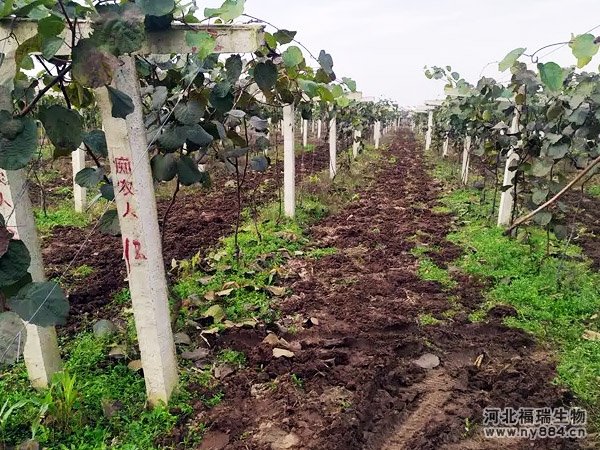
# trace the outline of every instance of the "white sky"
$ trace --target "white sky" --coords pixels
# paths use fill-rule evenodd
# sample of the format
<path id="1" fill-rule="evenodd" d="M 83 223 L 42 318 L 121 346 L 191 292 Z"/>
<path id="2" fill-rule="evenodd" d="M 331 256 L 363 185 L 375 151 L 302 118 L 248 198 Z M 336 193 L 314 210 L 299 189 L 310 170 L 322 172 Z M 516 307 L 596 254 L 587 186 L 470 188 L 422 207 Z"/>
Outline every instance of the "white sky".
<path id="1" fill-rule="evenodd" d="M 501 80 L 511 75 L 497 73 L 497 63 L 483 69 L 487 63 L 501 60 L 508 52 L 518 47 L 527 47 L 528 54 L 545 45 L 569 40 L 571 33 L 582 34 L 600 25 L 600 2 L 596 0 L 505 0 L 493 3 L 485 0 L 410 0 L 246 0 L 245 12 L 269 22 L 280 28 L 298 31 L 296 38 L 317 55 L 322 48 L 333 56 L 335 73 L 338 77 L 347 76 L 356 80 L 364 96 L 389 98 L 404 106 L 423 104 L 425 100 L 443 98 L 443 82 L 426 79 L 422 72 L 425 65 L 450 66 L 469 82 L 476 83 L 481 74 Z M 553 61 L 563 65 L 573 65 L 575 61 L 568 46 L 540 60 Z M 585 68 L 589 71 L 597 71 L 600 60 L 600 54 Z M 538 54 L 542 55 L 557 48 L 553 47 Z M 600 26 L 593 33 L 600 35 Z M 207 5 L 220 2 L 208 0 Z"/>

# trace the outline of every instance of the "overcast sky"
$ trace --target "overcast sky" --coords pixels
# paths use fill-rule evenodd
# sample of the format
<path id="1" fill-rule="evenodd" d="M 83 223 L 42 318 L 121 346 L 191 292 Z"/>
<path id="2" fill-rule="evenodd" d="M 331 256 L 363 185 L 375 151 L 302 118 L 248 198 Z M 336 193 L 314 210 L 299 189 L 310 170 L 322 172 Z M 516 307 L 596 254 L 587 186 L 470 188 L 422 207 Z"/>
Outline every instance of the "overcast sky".
<path id="1" fill-rule="evenodd" d="M 337 77 L 347 76 L 355 79 L 364 96 L 372 96 L 392 99 L 405 106 L 422 104 L 424 100 L 443 98 L 443 82 L 426 79 L 422 72 L 425 65 L 451 66 L 468 81 L 475 83 L 481 74 L 499 79 L 506 79 L 508 75 L 497 73 L 497 63 L 484 68 L 488 63 L 500 60 L 510 51 L 518 47 L 527 47 L 528 53 L 548 44 L 567 41 L 572 33 L 581 34 L 598 27 L 592 32 L 600 36 L 600 0 L 504 0 L 498 3 L 481 0 L 410 0 L 246 0 L 246 13 L 268 21 L 281 28 L 298 31 L 297 38 L 317 56 L 322 48 L 333 56 Z M 569 66 L 575 62 L 567 46 L 541 59 Z M 600 60 L 600 55 L 585 69 L 596 72 Z M 557 47 L 540 52 L 543 56 Z"/>

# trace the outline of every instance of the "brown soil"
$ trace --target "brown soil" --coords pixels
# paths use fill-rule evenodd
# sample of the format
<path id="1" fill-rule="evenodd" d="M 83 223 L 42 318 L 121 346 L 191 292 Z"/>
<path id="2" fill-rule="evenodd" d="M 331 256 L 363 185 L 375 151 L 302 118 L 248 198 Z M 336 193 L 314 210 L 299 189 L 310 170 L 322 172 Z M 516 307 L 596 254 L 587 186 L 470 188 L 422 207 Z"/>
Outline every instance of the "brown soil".
<path id="1" fill-rule="evenodd" d="M 104 235 L 95 230 L 70 226 L 53 227 L 52 236 L 44 238 L 42 245 L 44 261 L 48 278 L 62 277 L 61 283 L 66 287 L 71 308 L 68 326 L 69 331 L 74 332 L 85 326 L 85 318 L 91 319 L 97 316 L 100 310 L 111 302 L 114 294 L 126 286 L 126 272 L 122 257 L 122 243 L 120 237 Z M 191 257 L 200 251 L 207 251 L 218 243 L 219 239 L 232 233 L 237 211 L 237 196 L 235 187 L 225 185 L 232 177 L 217 170 L 213 175 L 213 186 L 207 190 L 183 187 L 169 216 L 165 235 L 164 256 L 165 264 L 169 267 L 172 259 L 181 260 Z M 282 182 L 282 163 L 273 161 L 273 166 L 263 174 L 250 171 L 244 185 L 244 206 L 252 204 L 261 205 L 277 198 L 277 188 Z M 301 152 L 296 159 L 297 181 L 301 181 L 312 174 L 324 170 L 329 165 L 328 146 L 321 145 L 313 150 Z M 69 169 L 68 164 L 54 164 L 63 176 L 45 184 L 48 205 L 60 200 L 61 187 L 70 186 Z M 71 271 L 84 263 L 94 271 L 86 277 L 78 277 Z M 171 199 L 157 199 L 159 221 L 161 221 Z M 39 197 L 41 189 L 32 179 L 33 193 L 32 198 Z M 111 313 L 105 309 L 101 313 L 105 319 Z"/>
<path id="2" fill-rule="evenodd" d="M 329 450 L 380 449 L 568 449 L 592 448 L 585 441 L 551 440 L 485 440 L 480 427 L 484 407 L 555 407 L 571 405 L 572 397 L 566 390 L 550 383 L 556 375 L 554 360 L 528 334 L 502 326 L 502 318 L 515 313 L 511 308 L 494 308 L 485 323 L 470 323 L 466 315 L 480 306 L 485 282 L 452 270 L 457 286 L 449 291 L 436 282 L 420 280 L 416 273 L 417 259 L 409 252 L 416 244 L 432 247 L 428 255 L 442 267 L 461 255 L 461 251 L 445 240 L 453 222 L 451 216 L 431 213 L 441 189 L 427 174 L 422 156 L 410 134 L 399 133 L 385 158 L 395 156 L 398 161 L 379 170 L 373 183 L 362 190 L 360 197 L 338 214 L 328 217 L 310 230 L 311 238 L 324 247 L 337 247 L 338 253 L 318 259 L 294 259 L 287 266 L 296 274 L 289 285 L 294 294 L 280 303 L 283 319 L 271 330 L 288 342 L 279 344 L 293 351 L 294 357 L 274 358 L 272 346 L 263 342 L 267 329 L 233 330 L 220 337 L 211 351 L 229 348 L 245 352 L 248 365 L 223 379 L 219 387 L 226 394 L 221 404 L 208 410 L 200 400 L 195 401 L 193 415 L 181 416 L 178 426 L 160 443 L 183 449 L 182 441 L 201 422 L 210 429 L 199 449 L 325 449 Z M 437 355 L 441 365 L 428 371 L 415 364 L 415 360 L 427 353 Z M 441 324 L 421 326 L 418 317 L 425 313 L 442 320 L 444 311 L 459 310 Z M 211 395 L 210 391 L 199 386 L 195 390 L 198 395 Z M 465 431 L 466 417 L 475 427 Z M 290 333 L 292 323 L 303 325 Z"/>

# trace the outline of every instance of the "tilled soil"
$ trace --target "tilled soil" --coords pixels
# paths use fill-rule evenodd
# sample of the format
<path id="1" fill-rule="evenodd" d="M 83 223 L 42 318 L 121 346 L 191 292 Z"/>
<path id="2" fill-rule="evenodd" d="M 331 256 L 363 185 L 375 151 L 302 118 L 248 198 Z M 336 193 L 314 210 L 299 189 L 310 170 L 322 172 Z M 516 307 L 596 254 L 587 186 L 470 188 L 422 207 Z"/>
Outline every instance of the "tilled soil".
<path id="1" fill-rule="evenodd" d="M 47 278 L 62 277 L 61 281 L 67 288 L 71 309 L 68 324 L 70 332 L 78 331 L 86 322 L 81 320 L 86 316 L 91 320 L 112 301 L 113 295 L 126 286 L 126 271 L 122 256 L 122 238 L 101 234 L 98 230 L 69 226 L 54 227 L 52 236 L 44 238 L 42 245 Z M 173 259 L 180 260 L 189 258 L 201 251 L 207 251 L 232 232 L 237 212 L 237 195 L 235 187 L 225 184 L 233 178 L 223 173 L 213 174 L 213 186 L 207 190 L 193 189 L 180 193 L 169 215 L 165 234 L 164 259 L 168 268 Z M 278 186 L 282 185 L 282 163 L 273 161 L 273 166 L 264 174 L 249 172 L 245 180 L 243 190 L 243 207 L 252 204 L 261 205 L 274 200 L 277 196 Z M 329 163 L 329 148 L 321 144 L 311 151 L 301 152 L 296 159 L 297 181 L 301 181 L 310 175 L 326 169 Z M 84 264 L 92 268 L 91 274 L 80 278 L 70 270 Z M 157 203 L 160 222 L 170 203 L 170 199 L 158 199 Z M 66 176 L 51 185 L 55 188 L 72 181 Z M 102 312 L 103 319 L 111 314 L 105 308 Z"/>
<path id="2" fill-rule="evenodd" d="M 407 133 L 398 133 L 386 158 L 394 156 L 398 162 L 383 167 L 355 201 L 338 214 L 328 217 L 310 230 L 311 238 L 323 247 L 336 247 L 337 253 L 317 259 L 291 259 L 287 268 L 296 274 L 288 285 L 294 293 L 279 304 L 284 321 L 305 324 L 294 331 L 290 326 L 273 329 L 277 336 L 288 341 L 278 343 L 295 353 L 293 357 L 274 358 L 272 344 L 263 343 L 267 330 L 233 330 L 221 337 L 213 351 L 228 347 L 247 354 L 247 366 L 222 379 L 219 387 L 225 394 L 222 403 L 208 410 L 200 399 L 193 404 L 194 414 L 182 417 L 178 426 L 160 443 L 188 449 L 182 442 L 200 422 L 209 428 L 200 449 L 315 449 L 340 450 L 363 449 L 393 450 L 402 449 L 568 449 L 591 448 L 585 441 L 552 440 L 485 440 L 480 427 L 484 407 L 571 407 L 572 398 L 568 391 L 551 383 L 556 374 L 553 358 L 528 335 L 502 325 L 503 318 L 516 312 L 510 307 L 493 308 L 486 322 L 471 324 L 466 315 L 480 306 L 486 281 L 452 270 L 457 287 L 448 289 L 436 282 L 421 280 L 417 275 L 417 258 L 409 252 L 416 245 L 432 247 L 429 257 L 442 267 L 459 257 L 462 251 L 444 239 L 452 227 L 452 216 L 432 213 L 441 189 L 428 175 L 416 141 Z M 439 367 L 423 369 L 414 362 L 425 354 L 438 356 Z M 418 317 L 425 313 L 445 322 L 421 326 Z M 210 390 L 197 386 L 197 394 L 210 396 Z M 448 320 L 443 313 L 452 309 L 460 311 Z"/>

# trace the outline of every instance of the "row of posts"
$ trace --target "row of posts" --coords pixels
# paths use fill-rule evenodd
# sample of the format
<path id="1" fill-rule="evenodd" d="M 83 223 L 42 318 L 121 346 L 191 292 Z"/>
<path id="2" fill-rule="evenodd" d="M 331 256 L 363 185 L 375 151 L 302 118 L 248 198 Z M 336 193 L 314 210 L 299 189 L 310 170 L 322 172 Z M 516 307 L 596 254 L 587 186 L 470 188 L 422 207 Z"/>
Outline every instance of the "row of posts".
<path id="1" fill-rule="evenodd" d="M 510 149 L 506 159 L 502 186 L 511 186 L 507 190 L 503 190 L 501 194 L 497 225 L 502 226 L 510 224 L 515 198 L 514 180 L 515 172 L 513 169 L 519 159 L 518 153 Z M 471 148 L 472 140 L 471 136 L 465 136 L 462 153 L 461 176 L 461 182 L 464 186 L 468 184 L 470 160 Z M 425 146 L 426 152 L 431 148 L 434 123 L 434 111 L 432 107 L 428 112 L 428 121 L 425 139 Z M 520 109 L 516 108 L 508 134 L 515 135 L 520 131 L 519 120 L 520 122 Z M 447 136 L 443 142 L 442 153 L 442 157 L 447 157 L 449 150 L 449 139 Z"/>

